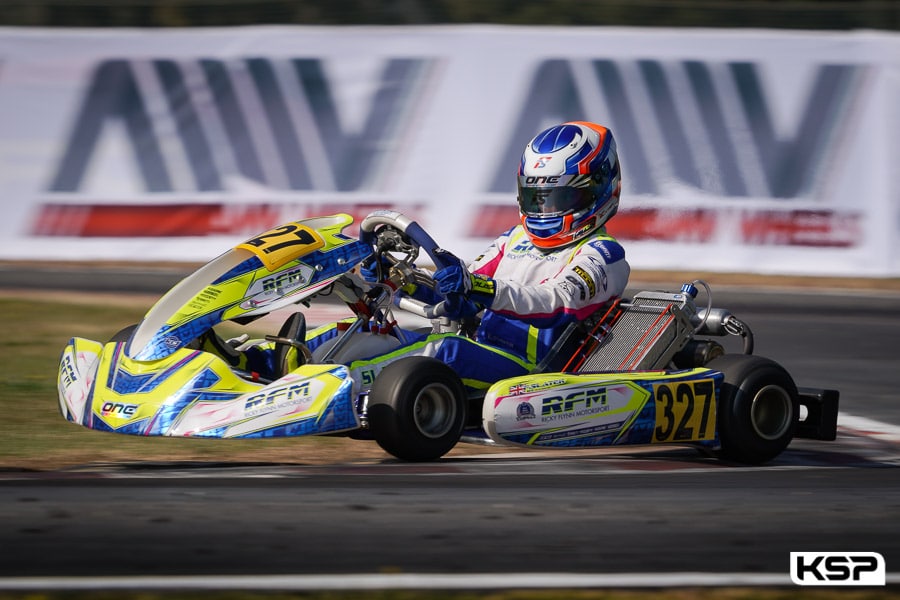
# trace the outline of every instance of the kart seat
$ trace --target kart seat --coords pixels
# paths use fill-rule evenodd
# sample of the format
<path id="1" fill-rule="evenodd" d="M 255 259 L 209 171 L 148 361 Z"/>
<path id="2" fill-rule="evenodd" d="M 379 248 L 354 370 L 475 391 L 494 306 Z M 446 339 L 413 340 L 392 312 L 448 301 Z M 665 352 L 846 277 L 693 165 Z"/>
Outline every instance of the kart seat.
<path id="1" fill-rule="evenodd" d="M 544 358 L 534 371 L 538 373 L 555 372 L 576 372 L 587 356 L 594 352 L 605 336 L 623 313 L 623 303 L 622 299 L 616 299 L 600 308 L 582 321 L 571 323 L 557 340 Z"/>
<path id="2" fill-rule="evenodd" d="M 276 370 L 276 376 L 280 378 L 298 367 L 311 361 L 311 354 L 305 343 L 306 335 L 306 323 L 304 314 L 300 312 L 295 312 L 286 320 L 280 329 L 277 336 L 266 335 L 266 340 L 274 342 L 275 346 L 273 357 L 274 366 Z"/>

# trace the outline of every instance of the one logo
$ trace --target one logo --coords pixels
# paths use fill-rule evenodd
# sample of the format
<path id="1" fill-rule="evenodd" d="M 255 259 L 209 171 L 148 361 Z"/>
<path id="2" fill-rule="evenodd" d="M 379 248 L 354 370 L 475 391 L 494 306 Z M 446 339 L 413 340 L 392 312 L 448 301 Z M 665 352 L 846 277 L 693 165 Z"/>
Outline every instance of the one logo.
<path id="1" fill-rule="evenodd" d="M 884 586 L 886 582 L 886 567 L 884 557 L 876 552 L 790 552 L 790 578 L 796 585 L 811 586 Z"/>
<path id="2" fill-rule="evenodd" d="M 121 403 L 107 402 L 102 405 L 100 414 L 105 417 L 114 417 L 130 419 L 137 413 L 138 405 L 134 404 L 127 404 Z"/>

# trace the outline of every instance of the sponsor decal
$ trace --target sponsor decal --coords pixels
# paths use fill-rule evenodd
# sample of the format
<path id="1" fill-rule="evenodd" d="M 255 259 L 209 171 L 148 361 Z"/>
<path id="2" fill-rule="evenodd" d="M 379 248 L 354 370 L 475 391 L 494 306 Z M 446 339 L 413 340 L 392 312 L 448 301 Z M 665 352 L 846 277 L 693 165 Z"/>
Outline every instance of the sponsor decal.
<path id="1" fill-rule="evenodd" d="M 536 412 L 533 406 L 528 402 L 522 402 L 517 406 L 516 411 L 516 421 L 529 420 L 535 418 Z"/>
<path id="2" fill-rule="evenodd" d="M 472 292 L 478 293 L 490 296 L 494 296 L 495 292 L 495 284 L 494 280 L 485 276 L 477 274 L 473 274 L 471 278 L 472 286 Z"/>
<path id="3" fill-rule="evenodd" d="M 532 186 L 554 185 L 560 182 L 560 176 L 525 176 L 525 185 Z M 548 161 L 550 157 L 546 157 Z M 540 167 L 544 167 L 543 163 Z M 542 197 L 546 197 L 544 194 Z"/>
<path id="4" fill-rule="evenodd" d="M 60 377 L 64 387 L 69 387 L 78 379 L 74 365 L 72 355 L 67 352 L 64 356 L 60 369 Z"/>
<path id="5" fill-rule="evenodd" d="M 575 391 L 564 395 L 551 396 L 542 398 L 541 421 L 545 423 L 562 419 L 578 418 L 606 412 L 610 409 L 607 400 L 607 390 L 605 386 L 598 388 L 589 388 Z"/>
<path id="6" fill-rule="evenodd" d="M 527 259 L 530 261 L 538 261 L 548 263 L 554 263 L 562 261 L 562 254 L 558 253 L 548 253 L 536 248 L 528 238 L 523 236 L 524 239 L 519 240 L 516 244 L 511 246 L 504 250 L 504 260 L 511 260 Z"/>
<path id="7" fill-rule="evenodd" d="M 566 295 L 571 296 L 575 296 L 575 290 L 578 289 L 580 300 L 583 301 L 587 299 L 585 286 L 581 280 L 570 275 L 566 275 L 565 280 L 558 283 L 559 287 L 563 290 Z"/>
<path id="8" fill-rule="evenodd" d="M 551 379 L 553 380 L 515 384 L 510 386 L 508 390 L 508 394 L 513 396 L 531 393 L 559 386 L 566 383 L 566 379 Z"/>
<path id="9" fill-rule="evenodd" d="M 589 245 L 603 255 L 606 262 L 608 263 L 613 260 L 612 254 L 605 240 L 595 241 L 589 243 Z M 594 257 L 590 257 L 595 264 L 599 264 Z"/>
<path id="10" fill-rule="evenodd" d="M 597 273 L 599 273 L 601 285 L 605 292 L 608 288 L 608 276 L 605 269 L 605 265 L 595 257 L 589 255 L 588 260 L 595 268 Z M 597 244 L 593 247 L 602 246 L 606 249 L 606 244 Z M 608 255 L 608 250 L 605 251 Z"/>
<path id="11" fill-rule="evenodd" d="M 197 311 L 203 311 L 208 304 L 214 303 L 221 293 L 221 289 L 211 286 L 209 286 L 202 291 L 189 303 L 189 307 Z"/>
<path id="12" fill-rule="evenodd" d="M 245 416 L 250 417 L 289 407 L 303 406 L 315 400 L 310 394 L 310 381 L 303 381 L 268 390 L 252 395 L 245 400 L 244 412 Z"/>
<path id="13" fill-rule="evenodd" d="M 596 284 L 591 276 L 584 269 L 579 266 L 575 265 L 573 268 L 573 272 L 587 285 L 588 297 L 591 298 L 596 294 Z"/>
<path id="14" fill-rule="evenodd" d="M 112 402 L 106 402 L 101 406 L 100 415 L 103 417 L 112 417 L 130 419 L 137 413 L 139 406 L 135 404 L 131 404 Z"/>
<path id="15" fill-rule="evenodd" d="M 595 223 L 596 219 L 593 217 L 583 225 L 577 230 L 573 232 L 572 237 L 573 240 L 577 240 L 593 232 L 596 228 Z"/>
<path id="16" fill-rule="evenodd" d="M 297 268 L 286 271 L 272 277 L 269 277 L 261 281 L 263 292 L 268 292 L 291 289 L 300 285 L 304 285 L 310 281 L 310 277 L 314 269 L 304 264 Z"/>
<path id="17" fill-rule="evenodd" d="M 499 398 L 495 401 L 493 418 L 497 433 L 501 436 L 508 434 L 518 435 L 526 428 L 533 432 L 534 437 L 527 443 L 537 445 L 593 435 L 613 435 L 629 425 L 650 399 L 650 391 L 633 382 L 587 382 L 573 385 L 570 380 L 569 385 L 543 390 L 529 398 L 503 404 L 503 400 L 512 397 Z M 524 404 L 528 404 L 536 413 L 531 416 Z"/>
<path id="18" fill-rule="evenodd" d="M 578 438 L 587 436 L 614 432 L 620 430 L 625 423 L 624 419 L 615 422 L 602 424 L 589 427 L 584 427 L 576 429 L 569 429 L 544 433 L 539 436 L 536 441 L 539 443 L 563 440 L 571 438 Z"/>
<path id="19" fill-rule="evenodd" d="M 242 302 L 240 306 L 244 309 L 257 308 L 271 303 L 296 290 L 301 289 L 309 284 L 315 272 L 314 268 L 304 263 L 298 266 L 254 282 L 247 293 L 248 299 Z"/>

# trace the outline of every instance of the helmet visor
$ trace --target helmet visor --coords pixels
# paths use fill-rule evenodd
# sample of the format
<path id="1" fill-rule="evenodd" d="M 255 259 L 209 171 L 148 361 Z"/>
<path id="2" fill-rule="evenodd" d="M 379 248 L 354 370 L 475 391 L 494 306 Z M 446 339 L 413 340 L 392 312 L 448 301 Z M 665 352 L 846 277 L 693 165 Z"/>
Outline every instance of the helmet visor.
<path id="1" fill-rule="evenodd" d="M 521 213 L 529 217 L 562 215 L 580 210 L 591 205 L 595 199 L 597 191 L 594 186 L 576 188 L 567 186 L 553 187 L 523 187 L 519 187 L 518 202 Z"/>

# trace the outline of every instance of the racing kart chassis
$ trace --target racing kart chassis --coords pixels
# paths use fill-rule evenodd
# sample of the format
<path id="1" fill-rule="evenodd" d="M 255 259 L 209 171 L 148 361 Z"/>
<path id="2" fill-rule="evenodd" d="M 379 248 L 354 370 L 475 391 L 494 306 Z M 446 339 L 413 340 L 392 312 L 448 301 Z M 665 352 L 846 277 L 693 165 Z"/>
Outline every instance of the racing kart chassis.
<path id="1" fill-rule="evenodd" d="M 836 390 L 797 388 L 790 374 L 774 361 L 754 355 L 751 329 L 725 309 L 713 308 L 708 285 L 695 280 L 675 292 L 644 291 L 568 328 L 532 374 L 498 381 L 484 392 L 468 390 L 451 366 L 423 355 L 393 361 L 371 379 L 353 370 L 355 360 L 386 355 L 409 342 L 410 334 L 393 321 L 393 308 L 416 314 L 436 333 L 464 334 L 464 325 L 447 318 L 442 304 L 427 305 L 398 292 L 408 285 L 434 285 L 427 272 L 414 266 L 421 249 L 438 268 L 448 256 L 418 224 L 395 211 L 376 211 L 362 221 L 358 240 L 343 233 L 353 218 L 341 214 L 289 223 L 249 239 L 208 263 L 164 295 L 140 322 L 104 343 L 73 337 L 63 352 L 58 372 L 59 404 L 64 418 L 92 429 L 133 435 L 246 438 L 344 434 L 375 441 L 390 454 L 411 462 L 441 458 L 461 440 L 539 448 L 689 444 L 737 462 L 756 464 L 775 459 L 795 437 L 835 440 L 839 394 Z M 353 315 L 336 325 L 326 341 L 311 349 L 303 310 L 291 313 L 277 334 L 261 340 L 220 339 L 213 327 L 226 320 L 246 325 L 273 311 L 337 295 Z M 743 342 L 742 354 L 727 354 L 714 337 L 739 336 Z M 360 265 L 374 265 L 378 281 L 371 285 L 356 274 Z M 698 285 L 706 289 L 707 306 L 697 308 Z M 254 369 L 255 356 L 265 368 Z"/>

